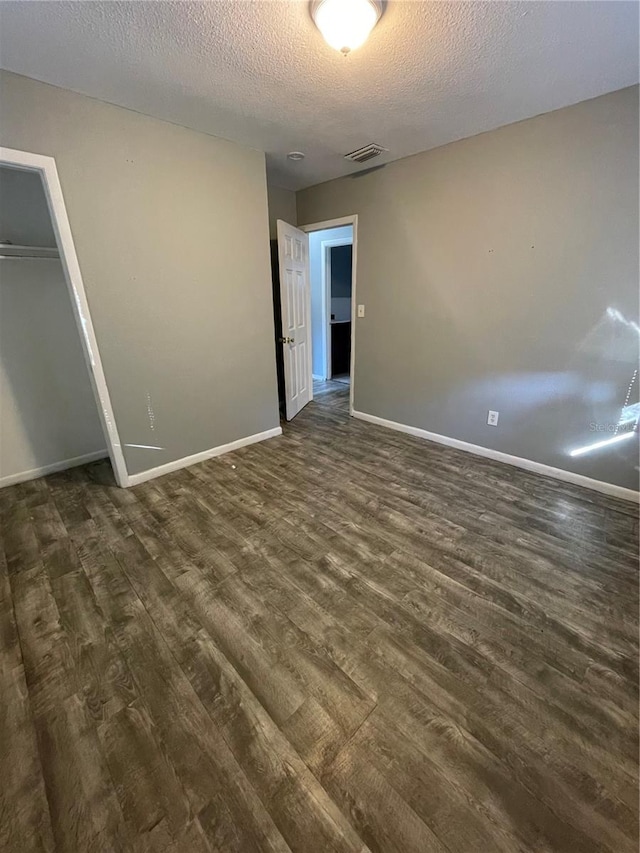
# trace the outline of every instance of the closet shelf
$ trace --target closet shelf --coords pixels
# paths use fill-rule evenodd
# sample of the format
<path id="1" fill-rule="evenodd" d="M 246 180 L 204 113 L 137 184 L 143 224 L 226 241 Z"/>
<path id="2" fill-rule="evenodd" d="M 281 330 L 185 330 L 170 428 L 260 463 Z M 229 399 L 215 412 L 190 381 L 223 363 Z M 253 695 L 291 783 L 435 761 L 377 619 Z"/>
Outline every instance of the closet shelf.
<path id="1" fill-rule="evenodd" d="M 29 246 L 0 243 L 0 259 L 32 259 L 36 258 L 45 259 L 55 259 L 59 258 L 59 251 L 55 248 L 49 247 Z"/>

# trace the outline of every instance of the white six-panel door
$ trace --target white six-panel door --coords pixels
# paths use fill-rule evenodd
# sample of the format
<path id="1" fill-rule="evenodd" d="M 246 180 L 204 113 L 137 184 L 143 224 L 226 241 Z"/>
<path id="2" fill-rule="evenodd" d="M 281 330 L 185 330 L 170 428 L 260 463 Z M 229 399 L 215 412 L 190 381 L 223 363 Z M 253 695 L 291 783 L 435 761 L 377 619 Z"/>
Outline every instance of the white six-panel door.
<path id="1" fill-rule="evenodd" d="M 313 397 L 312 384 L 310 278 L 308 244 L 308 234 L 278 219 L 277 230 L 281 296 L 282 337 L 277 345 L 282 347 L 284 360 L 286 419 L 291 420 Z"/>

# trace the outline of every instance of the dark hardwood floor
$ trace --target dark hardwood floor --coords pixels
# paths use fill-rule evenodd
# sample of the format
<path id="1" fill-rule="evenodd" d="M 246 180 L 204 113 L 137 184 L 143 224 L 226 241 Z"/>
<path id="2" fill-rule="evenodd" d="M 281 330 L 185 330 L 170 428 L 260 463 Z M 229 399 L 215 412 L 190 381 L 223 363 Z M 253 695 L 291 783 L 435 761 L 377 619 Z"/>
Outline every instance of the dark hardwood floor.
<path id="1" fill-rule="evenodd" d="M 551 851 L 636 853 L 638 846 L 638 529 L 637 506 L 347 418 L 348 387 L 327 382 L 282 436 L 125 491 L 111 486 L 109 466 L 101 463 L 1 490 L 0 609 L 0 847 L 4 853 L 111 851 L 302 851 L 392 851 L 400 853 Z"/>

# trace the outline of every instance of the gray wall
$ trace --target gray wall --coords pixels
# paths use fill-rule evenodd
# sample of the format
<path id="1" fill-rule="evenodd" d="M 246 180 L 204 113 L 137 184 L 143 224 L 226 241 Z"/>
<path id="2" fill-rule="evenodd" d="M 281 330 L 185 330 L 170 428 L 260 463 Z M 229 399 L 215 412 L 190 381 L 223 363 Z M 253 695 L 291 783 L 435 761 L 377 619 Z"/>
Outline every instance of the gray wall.
<path id="1" fill-rule="evenodd" d="M 105 450 L 106 446 L 60 260 L 0 260 L 0 480 L 50 465 Z"/>
<path id="2" fill-rule="evenodd" d="M 352 288 L 352 245 L 345 245 L 331 247 L 331 294 L 332 298 L 351 298 Z"/>
<path id="3" fill-rule="evenodd" d="M 56 247 L 56 241 L 40 175 L 36 173 L 4 167 L 0 167 L 0 242 L 10 242 L 16 245 L 30 245 L 46 247 Z"/>
<path id="4" fill-rule="evenodd" d="M 0 76 L 0 142 L 8 147 L 54 156 L 57 165 L 129 474 L 136 473 L 278 426 L 278 417 L 269 257 L 265 161 L 262 153 L 3 71 Z M 161 450 L 134 449 L 130 444 L 159 446 Z"/>
<path id="5" fill-rule="evenodd" d="M 295 192 L 269 185 L 268 188 L 268 201 L 269 223 L 270 239 L 273 240 L 277 239 L 277 220 L 280 219 L 292 225 L 297 225 L 296 195 Z"/>
<path id="6" fill-rule="evenodd" d="M 580 457 L 571 457 L 568 451 L 611 436 L 608 430 L 617 422 L 638 361 L 638 87 L 633 87 L 387 165 L 382 169 L 329 182 L 297 193 L 298 221 L 303 224 L 358 213 L 357 302 L 366 304 L 366 317 L 357 321 L 355 372 L 355 409 L 626 487 L 638 488 L 638 437 Z M 497 429 L 486 425 L 489 408 L 501 412 Z M 638 380 L 634 380 L 629 403 L 638 402 Z"/>
<path id="7" fill-rule="evenodd" d="M 331 313 L 334 320 L 339 321 L 350 320 L 352 315 L 351 306 L 352 278 L 352 245 L 331 247 Z"/>

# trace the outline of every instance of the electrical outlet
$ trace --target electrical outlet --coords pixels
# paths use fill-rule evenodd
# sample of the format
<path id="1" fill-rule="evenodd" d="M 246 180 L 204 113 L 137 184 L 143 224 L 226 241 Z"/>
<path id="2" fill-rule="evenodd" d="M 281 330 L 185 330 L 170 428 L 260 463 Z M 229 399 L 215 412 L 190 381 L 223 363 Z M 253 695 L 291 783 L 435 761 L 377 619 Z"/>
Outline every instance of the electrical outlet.
<path id="1" fill-rule="evenodd" d="M 363 318 L 365 315 L 365 308 L 364 304 L 358 304 L 357 309 L 357 314 L 358 318 Z"/>
<path id="2" fill-rule="evenodd" d="M 487 425 L 498 426 L 499 412 L 495 411 L 488 411 Z"/>

